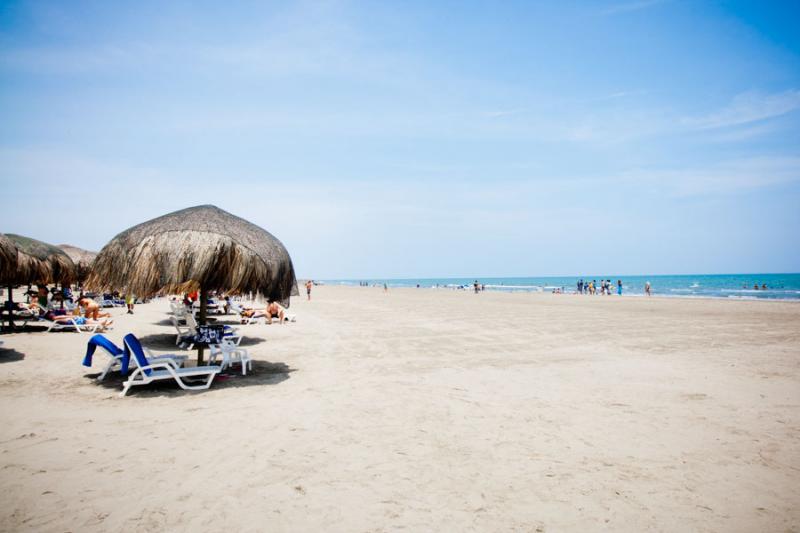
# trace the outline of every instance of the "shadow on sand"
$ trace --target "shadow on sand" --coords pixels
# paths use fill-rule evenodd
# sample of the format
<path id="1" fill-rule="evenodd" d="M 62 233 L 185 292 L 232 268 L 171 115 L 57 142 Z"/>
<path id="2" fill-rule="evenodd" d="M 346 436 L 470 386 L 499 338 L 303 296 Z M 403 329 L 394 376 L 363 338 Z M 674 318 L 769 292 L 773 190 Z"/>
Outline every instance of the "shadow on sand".
<path id="1" fill-rule="evenodd" d="M 221 324 L 234 326 L 241 325 L 240 321 L 233 316 L 218 315 L 207 318 L 207 323 L 212 324 Z M 151 323 L 154 325 L 161 326 L 174 327 L 171 316 Z M 178 323 L 181 325 L 185 325 L 186 323 L 185 319 L 178 319 Z"/>
<path id="2" fill-rule="evenodd" d="M 13 349 L 5 349 L 0 346 L 0 364 L 20 361 L 26 358 L 24 354 Z"/>
<path id="3" fill-rule="evenodd" d="M 127 396 L 152 397 L 177 397 L 189 394 L 200 394 L 228 388 L 275 385 L 287 380 L 296 370 L 281 362 L 254 361 L 252 370 L 248 370 L 247 376 L 243 376 L 238 365 L 227 369 L 216 376 L 209 390 L 193 391 L 181 389 L 175 380 L 160 380 L 144 386 L 131 387 Z M 113 392 L 121 392 L 125 378 L 118 372 L 110 372 L 102 382 L 96 379 L 100 374 L 99 372 L 83 375 L 93 384 Z"/>
<path id="4" fill-rule="evenodd" d="M 138 337 L 144 347 L 157 351 L 170 351 L 174 352 L 179 349 L 183 354 L 184 350 L 175 345 L 176 333 L 169 333 L 165 334 L 154 334 Z M 255 346 L 264 342 L 265 339 L 250 336 L 242 338 L 239 346 L 246 347 Z M 185 355 L 196 356 L 196 348 L 190 351 L 185 351 Z"/>

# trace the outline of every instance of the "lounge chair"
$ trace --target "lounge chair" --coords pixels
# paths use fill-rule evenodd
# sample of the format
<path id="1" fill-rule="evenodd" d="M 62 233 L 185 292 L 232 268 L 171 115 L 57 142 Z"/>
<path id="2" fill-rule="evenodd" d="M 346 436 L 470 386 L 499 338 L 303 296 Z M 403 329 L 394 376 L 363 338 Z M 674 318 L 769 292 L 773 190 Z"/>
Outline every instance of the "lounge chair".
<path id="1" fill-rule="evenodd" d="M 238 346 L 242 339 L 242 335 L 239 333 L 238 329 L 227 325 L 225 325 L 223 334 L 224 338 L 233 342 Z M 192 315 L 187 315 L 186 319 L 187 323 L 187 327 L 191 327 L 191 335 L 195 335 L 197 332 L 197 327 L 198 325 L 195 319 Z"/>
<path id="2" fill-rule="evenodd" d="M 170 301 L 171 312 L 174 317 L 179 320 L 184 320 L 187 313 L 187 307 L 181 303 L 177 303 L 173 301 Z"/>
<path id="3" fill-rule="evenodd" d="M 65 315 L 57 317 L 54 321 L 43 317 L 39 317 L 38 322 L 43 323 L 48 326 L 47 332 L 57 331 L 72 330 L 79 332 L 95 333 L 107 329 L 110 325 L 103 321 L 91 321 L 80 316 Z"/>
<path id="4" fill-rule="evenodd" d="M 180 367 L 173 361 L 167 360 L 161 361 L 149 360 L 137 338 L 131 334 L 127 334 L 123 340 L 125 349 L 136 361 L 138 367 L 131 373 L 127 381 L 123 382 L 123 389 L 119 396 L 124 397 L 132 386 L 146 385 L 156 381 L 174 379 L 183 390 L 203 390 L 209 388 L 214 378 L 222 369 L 217 366 L 203 366 L 187 368 Z M 197 385 L 191 385 L 184 382 L 189 378 L 206 378 L 204 383 Z"/>
<path id="5" fill-rule="evenodd" d="M 102 373 L 97 377 L 98 381 L 102 381 L 110 371 L 119 369 L 124 376 L 128 371 L 129 357 L 124 357 L 124 350 L 120 348 L 102 334 L 95 334 L 90 339 L 87 345 L 87 351 L 82 364 L 87 367 L 92 367 L 92 358 L 97 347 L 102 348 L 109 357 L 109 361 Z M 178 366 L 182 366 L 187 358 L 186 356 L 176 355 L 172 354 L 158 355 L 153 354 L 148 348 L 142 347 L 149 361 L 156 362 L 167 360 L 174 362 Z M 134 364 L 137 365 L 136 361 L 134 358 Z"/>
<path id="6" fill-rule="evenodd" d="M 222 358 L 221 369 L 225 369 L 235 363 L 241 364 L 242 374 L 246 376 L 248 365 L 252 371 L 252 361 L 246 349 L 240 348 L 235 344 L 228 340 L 222 340 L 221 344 L 210 344 L 209 347 L 211 351 L 209 359 L 209 363 L 215 363 L 218 356 Z"/>
<path id="7" fill-rule="evenodd" d="M 177 316 L 171 316 L 170 319 L 177 332 L 176 341 L 176 345 L 180 344 L 182 339 L 189 337 L 193 337 L 195 333 L 195 328 L 188 325 L 183 325 L 179 324 Z"/>

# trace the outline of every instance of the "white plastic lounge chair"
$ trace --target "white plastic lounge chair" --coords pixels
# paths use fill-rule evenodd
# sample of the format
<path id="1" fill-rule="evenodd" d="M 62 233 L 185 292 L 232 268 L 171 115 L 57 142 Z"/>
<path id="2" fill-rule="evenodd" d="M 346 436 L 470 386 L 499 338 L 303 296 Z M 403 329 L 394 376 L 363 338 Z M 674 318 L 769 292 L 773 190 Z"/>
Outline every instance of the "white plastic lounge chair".
<path id="1" fill-rule="evenodd" d="M 55 320 L 51 320 L 41 317 L 38 320 L 48 326 L 47 332 L 57 331 L 72 330 L 76 332 L 82 332 L 95 333 L 108 327 L 101 322 L 95 321 L 82 321 L 78 320 L 80 317 L 66 315 Z"/>
<path id="2" fill-rule="evenodd" d="M 242 376 L 247 374 L 248 365 L 252 371 L 252 361 L 246 349 L 240 347 L 228 340 L 222 340 L 221 344 L 209 344 L 211 352 L 208 362 L 215 363 L 218 356 L 222 358 L 221 369 L 225 369 L 235 363 L 241 364 L 242 372 Z"/>
<path id="3" fill-rule="evenodd" d="M 240 312 L 240 320 L 243 325 L 248 325 L 260 322 L 258 321 L 265 322 L 266 320 L 266 316 L 263 311 L 256 311 L 250 316 L 246 316 Z"/>
<path id="4" fill-rule="evenodd" d="M 177 332 L 176 341 L 176 345 L 180 344 L 182 338 L 187 337 L 193 336 L 195 333 L 195 328 L 188 325 L 183 325 L 179 324 L 178 319 L 173 315 L 170 319 Z"/>
<path id="5" fill-rule="evenodd" d="M 224 338 L 233 342 L 238 346 L 242 340 L 242 336 L 239 332 L 237 328 L 229 326 L 225 326 Z M 186 318 L 187 323 L 187 327 L 191 327 L 191 335 L 195 335 L 197 331 L 197 323 L 194 317 L 188 314 Z"/>
<path id="6" fill-rule="evenodd" d="M 183 390 L 204 390 L 209 388 L 214 378 L 222 369 L 217 366 L 203 366 L 187 368 L 182 368 L 173 361 L 167 360 L 157 362 L 148 359 L 137 338 L 133 334 L 129 334 L 124 337 L 125 348 L 129 351 L 131 358 L 135 358 L 137 367 L 123 384 L 123 389 L 119 396 L 124 397 L 132 386 L 146 385 L 156 381 L 174 379 Z M 198 385 L 186 384 L 191 378 L 205 378 L 204 382 Z"/>
<path id="7" fill-rule="evenodd" d="M 109 362 L 96 380 L 102 381 L 109 372 L 116 370 L 123 370 L 123 365 L 124 351 L 108 339 L 103 334 L 95 334 L 89 341 L 87 347 L 87 352 L 82 364 L 90 368 L 92 364 L 92 357 L 97 347 L 102 348 L 109 358 Z M 151 352 L 148 348 L 142 347 L 149 361 L 154 362 L 158 362 L 169 360 L 176 364 L 179 367 L 183 365 L 187 358 L 186 356 L 170 354 L 156 355 Z M 134 366 L 138 365 L 134 357 L 133 362 Z"/>
<path id="8" fill-rule="evenodd" d="M 183 320 L 187 314 L 187 310 L 186 306 L 179 302 L 177 303 L 170 300 L 170 306 L 172 315 L 179 320 Z"/>

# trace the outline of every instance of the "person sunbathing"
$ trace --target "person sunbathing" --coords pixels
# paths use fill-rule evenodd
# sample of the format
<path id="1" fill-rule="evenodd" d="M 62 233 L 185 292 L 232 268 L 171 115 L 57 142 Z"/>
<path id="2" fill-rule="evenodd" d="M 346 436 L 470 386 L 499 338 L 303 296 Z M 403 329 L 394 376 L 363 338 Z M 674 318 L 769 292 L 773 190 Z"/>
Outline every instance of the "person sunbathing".
<path id="1" fill-rule="evenodd" d="M 266 316 L 264 311 L 249 308 L 245 308 L 240 312 L 241 322 L 242 324 L 246 324 L 249 320 L 261 318 Z"/>
<path id="2" fill-rule="evenodd" d="M 273 318 L 278 318 L 281 324 L 283 324 L 285 320 L 286 314 L 286 310 L 281 305 L 276 302 L 270 302 L 266 309 L 266 317 L 269 324 L 271 324 Z"/>
<path id="3" fill-rule="evenodd" d="M 78 306 L 83 310 L 85 319 L 92 319 L 96 321 L 104 317 L 111 317 L 111 314 L 106 312 L 100 312 L 100 305 L 96 302 L 88 297 L 84 297 L 78 301 Z"/>
<path id="4" fill-rule="evenodd" d="M 72 323 L 72 319 L 77 326 L 88 325 L 99 325 L 102 330 L 106 329 L 113 325 L 113 320 L 106 318 L 102 320 L 95 320 L 79 316 L 71 315 L 55 315 L 46 317 L 56 323 L 66 325 Z M 103 314 L 108 316 L 108 313 Z"/>

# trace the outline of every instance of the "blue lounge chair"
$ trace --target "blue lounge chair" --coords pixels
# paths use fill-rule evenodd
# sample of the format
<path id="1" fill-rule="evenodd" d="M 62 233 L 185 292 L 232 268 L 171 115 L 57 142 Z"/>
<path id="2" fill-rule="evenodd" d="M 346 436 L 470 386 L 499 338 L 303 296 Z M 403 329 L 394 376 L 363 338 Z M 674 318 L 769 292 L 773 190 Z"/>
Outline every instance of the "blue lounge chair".
<path id="1" fill-rule="evenodd" d="M 130 357 L 125 355 L 124 350 L 120 348 L 102 334 L 94 334 L 87 343 L 87 351 L 82 364 L 87 367 L 91 367 L 93 355 L 98 347 L 102 348 L 109 357 L 109 361 L 102 373 L 98 376 L 97 380 L 103 380 L 110 371 L 119 369 L 123 375 L 127 375 Z M 178 366 L 182 366 L 187 358 L 186 356 L 167 354 L 156 356 L 146 348 L 142 347 L 151 362 L 155 362 L 167 360 L 171 360 Z M 134 365 L 138 364 L 134 359 Z"/>
<path id="2" fill-rule="evenodd" d="M 123 390 L 119 396 L 125 396 L 131 386 L 148 384 L 158 380 L 169 379 L 174 379 L 183 390 L 203 390 L 209 388 L 215 376 L 221 371 L 221 367 L 215 366 L 203 366 L 187 368 L 183 368 L 171 360 L 156 361 L 148 359 L 138 339 L 133 334 L 129 334 L 124 337 L 124 352 L 135 359 L 137 367 L 123 384 Z M 207 380 L 199 385 L 189 385 L 183 381 L 187 378 L 199 378 L 203 376 Z"/>

